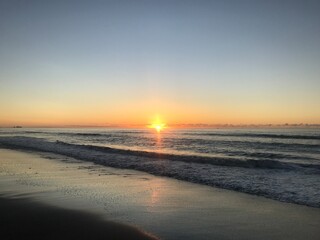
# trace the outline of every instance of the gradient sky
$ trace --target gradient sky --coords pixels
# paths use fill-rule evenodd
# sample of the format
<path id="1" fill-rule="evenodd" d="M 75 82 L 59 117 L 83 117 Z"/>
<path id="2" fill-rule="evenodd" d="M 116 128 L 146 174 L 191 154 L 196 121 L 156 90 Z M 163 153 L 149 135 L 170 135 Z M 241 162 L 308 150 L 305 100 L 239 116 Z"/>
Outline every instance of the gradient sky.
<path id="1" fill-rule="evenodd" d="M 147 124 L 157 116 L 169 124 L 203 123 L 208 124 L 243 124 L 320 123 L 320 1 L 240 1 L 200 1 L 152 1 L 92 1 L 0 0 L 0 126 L 22 125 L 37 126 L 128 124 Z"/>

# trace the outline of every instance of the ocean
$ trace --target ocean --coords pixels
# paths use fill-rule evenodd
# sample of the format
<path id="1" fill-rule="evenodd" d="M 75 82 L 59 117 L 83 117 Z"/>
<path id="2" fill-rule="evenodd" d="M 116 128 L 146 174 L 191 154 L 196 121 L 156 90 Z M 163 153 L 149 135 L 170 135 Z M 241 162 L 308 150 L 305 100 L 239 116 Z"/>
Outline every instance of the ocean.
<path id="1" fill-rule="evenodd" d="M 223 129 L 165 129 L 159 133 L 151 129 L 123 129 L 89 128 L 0 128 L 0 147 L 35 151 L 56 153 L 110 167 L 133 169 L 150 173 L 155 175 L 168 177 L 200 184 L 262 196 L 276 200 L 316 207 L 320 207 L 320 129 L 314 128 L 257 128 L 237 129 L 233 128 Z"/>

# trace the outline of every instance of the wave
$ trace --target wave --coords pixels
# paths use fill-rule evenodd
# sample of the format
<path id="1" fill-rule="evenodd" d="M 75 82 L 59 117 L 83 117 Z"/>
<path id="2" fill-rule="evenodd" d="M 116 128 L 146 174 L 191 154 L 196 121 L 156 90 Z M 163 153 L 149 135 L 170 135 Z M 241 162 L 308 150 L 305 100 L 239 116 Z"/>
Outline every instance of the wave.
<path id="1" fill-rule="evenodd" d="M 112 132 L 96 133 L 80 133 L 78 132 L 74 133 L 68 132 L 62 132 L 54 133 L 60 135 L 79 136 L 111 136 L 117 135 L 130 134 L 138 134 L 138 133 L 142 134 L 145 132 L 141 132 L 125 131 L 115 131 L 117 132 Z"/>
<path id="2" fill-rule="evenodd" d="M 304 153 L 303 159 L 312 159 L 305 155 L 312 154 L 320 154 L 320 142 L 318 143 L 314 141 L 271 141 L 265 141 L 265 140 L 256 138 L 256 139 L 235 138 L 235 137 L 229 139 L 221 138 L 211 138 L 199 137 L 193 138 L 171 139 L 172 145 L 181 146 L 192 146 L 192 150 L 201 153 L 211 153 L 220 152 L 232 156 L 238 155 L 239 156 L 243 156 L 263 158 L 280 159 L 299 159 L 301 154 Z M 186 147 L 186 149 L 190 149 L 190 147 Z M 170 141 L 167 138 L 166 141 Z M 300 153 L 298 154 L 292 154 L 294 153 Z"/>
<path id="3" fill-rule="evenodd" d="M 46 140 L 42 138 L 28 137 L 0 137 L 0 147 L 16 149 L 21 149 L 55 153 L 111 167 L 133 169 L 147 172 L 156 175 L 165 176 L 196 183 L 228 189 L 262 196 L 281 201 L 296 203 L 316 207 L 320 207 L 319 197 L 316 193 L 320 192 L 319 178 L 320 174 L 320 165 L 308 164 L 285 163 L 274 160 L 240 160 L 233 158 L 229 158 L 175 155 L 152 152 L 136 151 L 87 145 L 72 144 L 60 141 L 52 142 Z"/>
<path id="4" fill-rule="evenodd" d="M 201 132 L 182 132 L 178 134 L 184 135 L 195 136 L 207 136 L 230 137 L 239 137 L 262 138 L 285 139 L 309 140 L 320 140 L 320 135 L 310 135 L 288 134 L 283 134 L 249 133 L 237 133 L 233 132 L 233 133 Z M 65 135 L 76 136 L 74 135 L 83 136 L 103 136 L 117 134 L 144 134 L 148 131 L 138 130 L 136 131 L 118 130 L 114 132 L 113 131 L 109 132 L 95 133 L 68 132 L 60 132 L 42 131 L 38 131 L 28 130 L 24 131 L 18 130 L 20 131 L 1 131 L 0 133 L 14 134 L 19 133 L 24 133 L 29 134 L 27 133 L 52 134 Z"/>
<path id="5" fill-rule="evenodd" d="M 107 136 L 110 134 L 94 133 L 72 133 L 60 132 L 55 134 L 62 135 L 76 136 L 80 136 L 95 137 L 103 136 Z"/>
<path id="6" fill-rule="evenodd" d="M 256 168 L 283 169 L 295 169 L 298 167 L 311 168 L 320 169 L 320 165 L 303 163 L 294 163 L 282 162 L 272 159 L 265 159 L 266 158 L 276 158 L 274 157 L 286 158 L 280 154 L 266 153 L 242 153 L 248 156 L 252 156 L 259 157 L 264 159 L 249 159 L 243 160 L 232 157 L 216 157 L 193 155 L 186 155 L 170 154 L 166 153 L 145 151 L 122 149 L 109 147 L 66 143 L 62 141 L 50 142 L 40 138 L 26 137 L 19 136 L 15 137 L 0 138 L 0 143 L 5 146 L 17 146 L 27 148 L 34 148 L 37 150 L 45 150 L 54 152 L 62 146 L 77 149 L 80 151 L 98 151 L 102 153 L 126 155 L 130 156 L 154 159 L 163 159 L 173 161 L 179 161 L 213 165 L 233 167 Z"/>
<path id="7" fill-rule="evenodd" d="M 282 134 L 277 134 L 249 133 L 184 133 L 184 135 L 209 136 L 229 137 L 244 137 L 261 138 L 265 138 L 284 139 L 291 139 L 310 140 L 320 140 L 320 135 L 302 135 Z"/>
<path id="8" fill-rule="evenodd" d="M 232 146 L 241 149 L 253 148 L 265 151 L 271 151 L 273 147 L 279 149 L 281 148 L 285 151 L 292 151 L 320 153 L 319 143 L 315 142 L 279 142 L 258 140 L 259 137 L 264 138 L 270 137 L 271 138 L 285 138 L 290 139 L 290 138 L 314 140 L 320 138 L 318 135 L 311 136 L 299 135 L 276 135 L 272 134 L 230 133 L 203 133 L 178 133 L 184 136 L 190 135 L 193 136 L 199 136 L 198 138 L 190 137 L 192 138 L 184 137 L 186 138 L 164 136 L 164 144 L 168 144 L 169 148 L 174 145 L 179 146 L 190 146 L 188 145 L 199 146 L 209 146 L 209 149 L 213 147 L 215 152 L 220 147 L 224 148 Z M 74 137 L 95 138 L 94 141 L 111 142 L 115 144 L 119 144 L 136 145 L 138 140 L 140 145 L 147 145 L 151 143 L 155 140 L 153 137 L 142 135 L 146 132 L 134 131 L 96 132 L 86 133 L 88 132 L 62 132 L 34 131 L 28 130 L 26 131 L 1 131 L 0 134 L 9 134 L 13 136 L 31 136 L 27 134 L 53 135 L 61 136 Z M 215 139 L 207 138 L 201 138 L 200 136 L 219 136 L 242 137 L 244 139 L 235 138 L 229 139 L 213 138 Z M 200 147 L 198 153 L 207 153 L 208 148 L 201 152 L 201 147 Z M 255 137 L 255 140 L 249 139 L 245 139 L 244 137 Z M 197 151 L 197 147 L 193 148 Z"/>
<path id="9" fill-rule="evenodd" d="M 11 130 L 2 130 L 1 129 L 0 134 L 27 134 L 29 133 L 34 134 L 38 134 L 49 133 L 51 132 L 35 131 L 30 130 L 24 131 L 22 131 L 22 130 L 18 128 L 18 131 L 17 129 L 13 130 L 9 131 Z"/>

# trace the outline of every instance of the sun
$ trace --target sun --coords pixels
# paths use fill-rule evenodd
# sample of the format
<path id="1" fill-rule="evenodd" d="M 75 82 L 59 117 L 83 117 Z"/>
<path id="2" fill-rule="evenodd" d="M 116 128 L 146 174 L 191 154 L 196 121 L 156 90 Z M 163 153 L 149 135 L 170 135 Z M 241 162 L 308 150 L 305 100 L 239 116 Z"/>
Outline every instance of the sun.
<path id="1" fill-rule="evenodd" d="M 154 129 L 159 133 L 166 127 L 166 124 L 162 123 L 152 123 L 153 124 L 149 125 L 149 128 L 153 128 Z"/>
<path id="2" fill-rule="evenodd" d="M 161 131 L 162 127 L 161 125 L 157 125 L 156 127 L 155 125 L 155 129 L 159 132 Z"/>
<path id="3" fill-rule="evenodd" d="M 149 128 L 153 128 L 154 129 L 159 133 L 165 128 L 168 126 L 164 123 L 158 120 L 157 120 L 155 121 L 149 125 L 148 126 Z"/>
<path id="4" fill-rule="evenodd" d="M 152 126 L 154 127 L 153 128 L 159 133 L 164 127 L 164 125 L 162 124 L 156 124 Z"/>

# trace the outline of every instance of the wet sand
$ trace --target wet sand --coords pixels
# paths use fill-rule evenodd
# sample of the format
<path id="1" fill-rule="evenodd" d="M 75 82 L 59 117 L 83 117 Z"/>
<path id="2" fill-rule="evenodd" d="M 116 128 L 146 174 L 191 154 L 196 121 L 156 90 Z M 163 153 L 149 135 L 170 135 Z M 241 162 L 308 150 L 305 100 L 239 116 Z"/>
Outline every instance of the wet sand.
<path id="1" fill-rule="evenodd" d="M 133 227 L 107 221 L 96 215 L 79 211 L 64 209 L 52 206 L 46 205 L 42 203 L 31 201 L 30 199 L 20 198 L 19 199 L 5 198 L 0 196 L 0 210 L 1 214 L 0 223 L 0 229 L 1 239 L 5 240 L 10 239 L 76 239 L 80 240 L 85 239 L 99 239 L 140 240 L 156 240 L 156 238 L 150 236 Z"/>
<path id="2" fill-rule="evenodd" d="M 106 220 L 136 226 L 163 239 L 269 239 L 290 239 L 294 240 L 319 239 L 320 233 L 320 209 L 285 203 L 241 193 L 193 184 L 168 178 L 158 177 L 138 171 L 110 168 L 76 160 L 64 156 L 46 153 L 27 153 L 0 149 L 0 191 L 3 196 L 13 198 L 26 198 L 64 209 L 87 211 Z M 164 163 L 159 162 L 159 167 Z"/>

